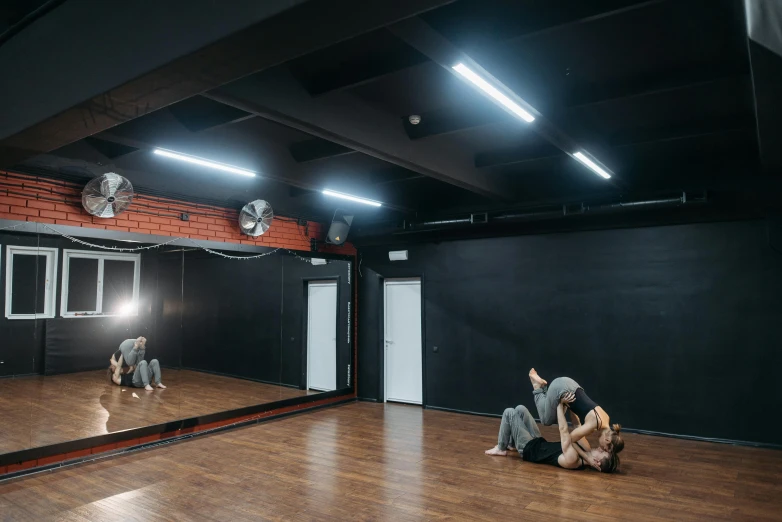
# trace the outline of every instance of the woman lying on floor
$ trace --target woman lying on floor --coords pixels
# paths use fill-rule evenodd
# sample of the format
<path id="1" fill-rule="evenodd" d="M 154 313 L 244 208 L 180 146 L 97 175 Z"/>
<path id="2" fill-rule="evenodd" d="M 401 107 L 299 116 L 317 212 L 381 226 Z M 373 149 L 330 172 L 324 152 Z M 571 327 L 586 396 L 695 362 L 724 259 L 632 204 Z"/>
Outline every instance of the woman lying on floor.
<path id="1" fill-rule="evenodd" d="M 498 439 L 498 445 L 484 453 L 493 456 L 505 456 L 513 443 L 524 461 L 554 465 L 566 469 L 583 469 L 587 464 L 603 472 L 612 472 L 617 468 L 619 460 L 615 453 L 606 451 L 601 448 L 587 450 L 572 441 L 565 416 L 566 402 L 574 397 L 566 394 L 557 406 L 556 411 L 560 434 L 560 442 L 548 442 L 542 436 L 534 419 L 526 407 L 521 405 L 513 409 L 509 408 L 504 411 Z"/>
<path id="2" fill-rule="evenodd" d="M 568 398 L 566 405 L 570 410 L 570 415 L 574 428 L 570 435 L 572 442 L 583 441 L 584 446 L 589 449 L 589 444 L 585 437 L 595 431 L 599 431 L 598 440 L 600 448 L 607 452 L 617 454 L 623 450 L 624 446 L 623 440 L 619 434 L 622 427 L 618 424 L 611 425 L 609 416 L 606 411 L 587 396 L 583 388 L 575 381 L 567 377 L 555 378 L 550 385 L 537 374 L 536 370 L 532 368 L 529 373 L 530 380 L 533 386 L 533 396 L 541 424 L 548 426 L 557 421 L 557 415 L 556 411 L 564 396 Z"/>

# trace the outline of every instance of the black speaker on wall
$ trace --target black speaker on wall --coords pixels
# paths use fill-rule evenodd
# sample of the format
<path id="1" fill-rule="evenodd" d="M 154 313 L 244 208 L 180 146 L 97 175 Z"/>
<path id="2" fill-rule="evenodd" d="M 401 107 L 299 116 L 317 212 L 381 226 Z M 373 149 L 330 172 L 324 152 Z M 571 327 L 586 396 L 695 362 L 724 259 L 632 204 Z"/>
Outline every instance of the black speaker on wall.
<path id="1" fill-rule="evenodd" d="M 327 242 L 336 245 L 341 245 L 346 241 L 353 219 L 353 215 L 346 215 L 340 210 L 336 210 L 327 235 Z"/>

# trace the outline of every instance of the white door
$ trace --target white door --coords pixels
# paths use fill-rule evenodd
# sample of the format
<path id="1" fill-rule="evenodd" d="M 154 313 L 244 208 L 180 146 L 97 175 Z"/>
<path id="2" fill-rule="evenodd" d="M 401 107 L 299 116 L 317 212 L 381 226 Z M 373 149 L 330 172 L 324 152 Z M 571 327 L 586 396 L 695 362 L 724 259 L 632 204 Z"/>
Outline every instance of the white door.
<path id="1" fill-rule="evenodd" d="M 387 279 L 384 287 L 385 307 L 385 366 L 385 400 L 417 404 L 422 404 L 422 364 L 421 283 L 420 279 L 411 279 L 397 280 Z"/>
<path id="2" fill-rule="evenodd" d="M 336 334 L 337 312 L 337 283 L 329 281 L 309 282 L 308 287 L 307 366 L 307 388 L 322 391 L 336 390 Z"/>

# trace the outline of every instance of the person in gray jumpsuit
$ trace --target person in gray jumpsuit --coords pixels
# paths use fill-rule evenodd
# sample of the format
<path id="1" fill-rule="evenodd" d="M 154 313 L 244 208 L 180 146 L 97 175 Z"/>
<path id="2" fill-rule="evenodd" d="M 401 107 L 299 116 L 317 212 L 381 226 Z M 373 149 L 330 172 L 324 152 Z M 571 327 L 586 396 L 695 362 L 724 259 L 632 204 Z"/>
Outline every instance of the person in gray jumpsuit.
<path id="1" fill-rule="evenodd" d="M 148 362 L 145 359 L 145 352 L 146 338 L 140 337 L 136 339 L 127 339 L 121 343 L 118 350 L 112 356 L 110 360 L 110 368 L 114 374 L 116 369 L 122 369 L 123 365 L 127 365 L 129 367 L 123 371 L 126 375 L 132 373 L 132 378 L 131 382 L 134 387 L 144 388 L 148 391 L 152 391 L 151 382 L 154 382 L 158 388 L 164 389 L 167 387 L 161 383 L 161 372 L 158 360 L 154 359 Z"/>

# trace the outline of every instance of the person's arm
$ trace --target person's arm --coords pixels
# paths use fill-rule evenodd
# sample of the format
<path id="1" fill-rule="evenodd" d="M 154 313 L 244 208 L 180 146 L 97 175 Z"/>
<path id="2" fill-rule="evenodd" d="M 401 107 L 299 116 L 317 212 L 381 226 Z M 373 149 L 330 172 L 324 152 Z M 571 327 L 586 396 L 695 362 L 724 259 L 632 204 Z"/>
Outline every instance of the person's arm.
<path id="1" fill-rule="evenodd" d="M 571 436 L 565 416 L 563 403 L 561 401 L 557 406 L 557 418 L 563 455 L 565 455 L 571 447 L 572 443 L 571 440 Z"/>
<path id="2" fill-rule="evenodd" d="M 587 420 L 585 424 L 578 427 L 573 430 L 570 435 L 572 442 L 580 441 L 595 430 L 594 422 Z"/>
<path id="3" fill-rule="evenodd" d="M 574 433 L 580 426 L 581 428 L 581 423 L 579 418 L 571 409 L 570 412 L 571 423 L 572 423 Z M 586 448 L 586 450 L 591 450 L 591 446 L 588 440 L 585 436 L 583 439 L 581 439 L 577 445 L 583 449 L 584 445 Z M 572 431 L 571 433 L 571 441 L 573 438 Z"/>
<path id="4" fill-rule="evenodd" d="M 589 465 L 599 471 L 602 471 L 599 462 L 593 458 L 590 452 L 586 450 L 582 447 L 580 442 L 571 444 L 581 458 L 583 462 Z M 584 441 L 587 439 L 583 439 Z"/>
<path id="5" fill-rule="evenodd" d="M 121 382 L 120 376 L 123 362 L 123 357 L 121 354 L 118 361 L 117 360 L 117 365 L 115 366 L 115 370 L 112 379 L 114 383 L 119 385 Z"/>

